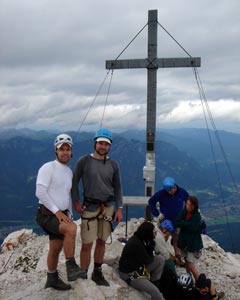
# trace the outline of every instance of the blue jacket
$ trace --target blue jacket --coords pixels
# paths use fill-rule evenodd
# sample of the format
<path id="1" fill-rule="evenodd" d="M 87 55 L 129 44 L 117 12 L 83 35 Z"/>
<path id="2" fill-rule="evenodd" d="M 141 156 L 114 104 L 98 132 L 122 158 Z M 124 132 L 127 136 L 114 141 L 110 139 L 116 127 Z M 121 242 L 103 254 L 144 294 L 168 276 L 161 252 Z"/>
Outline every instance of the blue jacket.
<path id="1" fill-rule="evenodd" d="M 174 195 L 170 195 L 166 190 L 162 189 L 157 192 L 150 198 L 148 202 L 150 210 L 153 216 L 155 217 L 159 216 L 160 212 L 164 214 L 165 218 L 170 220 L 175 224 L 176 217 L 177 217 L 184 207 L 186 198 L 189 196 L 188 192 L 184 189 L 180 187 L 177 186 L 177 190 Z M 157 204 L 158 202 L 160 206 L 160 210 L 157 209 Z"/>

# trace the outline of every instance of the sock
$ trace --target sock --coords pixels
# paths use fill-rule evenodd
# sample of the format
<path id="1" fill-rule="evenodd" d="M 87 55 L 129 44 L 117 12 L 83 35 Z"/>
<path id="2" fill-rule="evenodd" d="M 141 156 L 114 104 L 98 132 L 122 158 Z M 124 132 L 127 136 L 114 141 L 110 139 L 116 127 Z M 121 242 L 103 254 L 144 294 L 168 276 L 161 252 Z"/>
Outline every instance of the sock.
<path id="1" fill-rule="evenodd" d="M 101 268 L 102 264 L 103 263 L 98 263 L 94 262 L 94 268 Z"/>
<path id="2" fill-rule="evenodd" d="M 57 270 L 47 270 L 47 274 L 48 273 L 52 274 L 57 272 Z"/>
<path id="3" fill-rule="evenodd" d="M 66 262 L 71 261 L 75 260 L 74 259 L 74 257 L 69 257 L 71 258 L 66 258 Z"/>

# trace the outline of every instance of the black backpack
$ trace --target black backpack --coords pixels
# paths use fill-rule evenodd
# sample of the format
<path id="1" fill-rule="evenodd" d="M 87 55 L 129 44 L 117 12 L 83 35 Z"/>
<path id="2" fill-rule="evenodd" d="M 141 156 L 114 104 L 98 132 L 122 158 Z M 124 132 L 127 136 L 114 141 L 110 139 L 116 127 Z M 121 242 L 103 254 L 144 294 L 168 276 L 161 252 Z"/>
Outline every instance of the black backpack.
<path id="1" fill-rule="evenodd" d="M 172 270 L 165 266 L 159 282 L 159 288 L 161 292 L 166 300 L 196 300 L 201 298 L 196 297 L 196 292 L 194 288 L 183 288 L 178 282 L 178 277 L 176 273 Z"/>
<path id="2" fill-rule="evenodd" d="M 196 297 L 196 293 L 195 288 L 183 288 L 179 283 L 178 287 L 177 296 L 177 300 L 197 300 L 200 299 Z"/>
<path id="3" fill-rule="evenodd" d="M 163 273 L 162 273 L 159 284 L 159 288 L 161 292 L 166 300 L 178 300 L 178 278 L 176 273 L 167 267 L 164 267 Z"/>

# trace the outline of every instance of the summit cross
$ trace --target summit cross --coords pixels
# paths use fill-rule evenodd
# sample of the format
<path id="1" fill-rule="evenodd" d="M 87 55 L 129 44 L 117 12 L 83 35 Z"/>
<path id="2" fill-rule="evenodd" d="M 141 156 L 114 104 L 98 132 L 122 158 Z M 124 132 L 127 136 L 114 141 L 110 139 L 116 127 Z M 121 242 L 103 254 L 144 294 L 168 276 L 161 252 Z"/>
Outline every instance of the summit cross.
<path id="1" fill-rule="evenodd" d="M 201 63 L 200 57 L 172 58 L 158 58 L 157 55 L 158 42 L 157 44 L 158 20 L 158 10 L 148 10 L 148 57 L 144 59 L 134 59 L 112 60 L 106 60 L 106 69 L 110 70 L 113 69 L 122 69 L 143 68 L 147 68 L 147 113 L 146 136 L 146 164 L 143 168 L 143 177 L 145 181 L 145 196 L 148 197 L 152 196 L 154 192 L 155 174 L 155 143 L 156 121 L 156 106 L 157 84 L 157 72 L 158 68 L 166 68 L 189 67 L 200 67 Z M 147 206 L 146 213 L 146 218 L 149 220 L 151 216 Z"/>

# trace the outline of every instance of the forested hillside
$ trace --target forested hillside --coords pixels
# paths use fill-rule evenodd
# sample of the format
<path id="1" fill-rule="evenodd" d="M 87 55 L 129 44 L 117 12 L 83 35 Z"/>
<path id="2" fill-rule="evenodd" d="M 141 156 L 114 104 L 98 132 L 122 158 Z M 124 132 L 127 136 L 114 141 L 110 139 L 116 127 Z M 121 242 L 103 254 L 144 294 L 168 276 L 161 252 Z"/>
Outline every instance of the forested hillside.
<path id="1" fill-rule="evenodd" d="M 206 130 L 184 129 L 164 131 L 157 134 L 156 147 L 156 179 L 155 190 L 161 189 L 161 180 L 166 176 L 173 176 L 179 185 L 185 187 L 190 193 L 195 194 L 199 197 L 202 211 L 209 221 L 222 224 L 226 222 L 226 214 L 232 222 L 238 221 L 240 210 L 239 197 L 234 186 L 232 178 L 229 173 L 219 149 L 214 141 L 214 148 L 217 165 L 214 162 Z M 1 199 L 0 203 L 1 215 L 0 229 L 5 232 L 10 230 L 8 226 L 19 226 L 23 224 L 33 226 L 37 200 L 35 196 L 35 182 L 38 169 L 43 163 L 55 159 L 54 155 L 53 142 L 56 134 L 43 131 L 38 132 L 27 130 L 0 131 L 0 194 Z M 145 163 L 145 133 L 141 131 L 129 131 L 122 133 L 115 133 L 112 147 L 109 155 L 118 161 L 121 169 L 124 195 L 144 195 L 143 167 Z M 238 150 L 240 145 L 240 135 L 225 132 L 221 132 L 221 137 L 234 180 L 240 183 L 240 154 Z M 73 168 L 79 156 L 93 151 L 93 139 L 94 133 L 81 133 L 76 136 L 75 131 L 70 133 L 74 139 L 74 154 L 69 167 Z M 140 212 L 138 207 L 136 214 Z"/>

